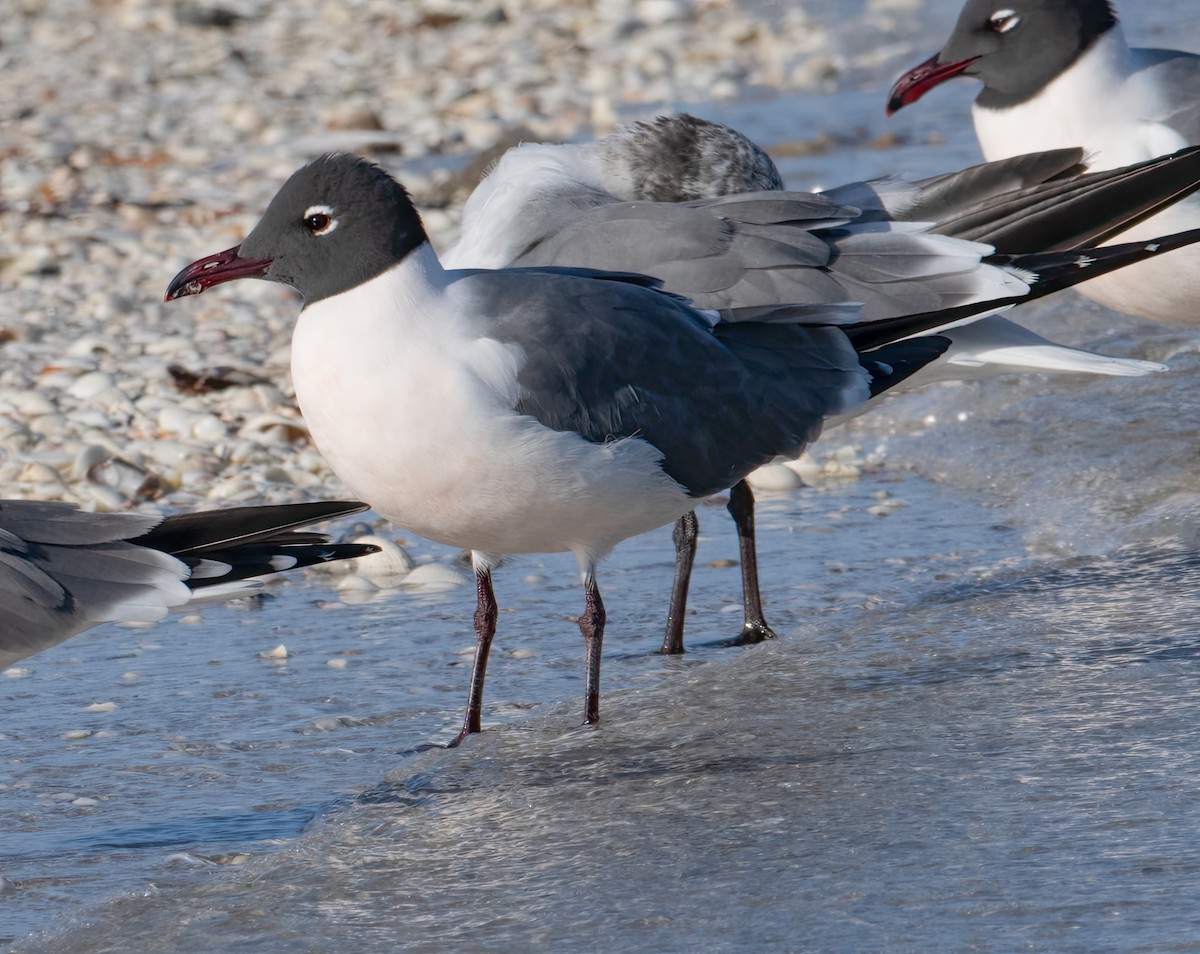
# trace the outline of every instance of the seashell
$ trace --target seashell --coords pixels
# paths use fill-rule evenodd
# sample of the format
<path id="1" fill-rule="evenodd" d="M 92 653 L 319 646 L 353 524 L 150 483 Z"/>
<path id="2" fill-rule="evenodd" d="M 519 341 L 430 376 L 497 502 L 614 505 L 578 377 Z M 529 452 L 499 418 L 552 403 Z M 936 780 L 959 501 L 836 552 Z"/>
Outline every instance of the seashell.
<path id="1" fill-rule="evenodd" d="M 402 582 L 407 587 L 419 587 L 432 591 L 452 588 L 458 586 L 466 585 L 469 581 L 468 577 L 460 571 L 446 564 L 436 562 L 432 562 L 416 566 Z"/>
<path id="2" fill-rule="evenodd" d="M 109 459 L 110 455 L 106 448 L 94 444 L 87 446 L 79 452 L 71 466 L 70 477 L 75 480 L 86 479 L 91 469 Z"/>
<path id="3" fill-rule="evenodd" d="M 115 386 L 115 382 L 111 375 L 100 371 L 94 371 L 78 377 L 66 390 L 69 395 L 82 401 L 87 401 L 104 391 Z"/>
<path id="4" fill-rule="evenodd" d="M 200 456 L 192 446 L 181 441 L 163 440 L 139 442 L 135 445 L 139 453 L 162 465 L 171 466 L 181 466 Z"/>
<path id="5" fill-rule="evenodd" d="M 217 442 L 225 439 L 228 435 L 228 428 L 219 418 L 212 414 L 208 414 L 200 417 L 193 425 L 191 431 L 192 436 L 199 440 L 209 443 Z"/>
<path id="6" fill-rule="evenodd" d="M 84 485 L 83 493 L 91 507 L 98 512 L 111 512 L 126 509 L 130 503 L 129 499 L 113 488 L 89 483 Z"/>
<path id="7" fill-rule="evenodd" d="M 65 484 L 57 470 L 42 462 L 31 462 L 24 467 L 18 478 L 22 482 L 34 483 L 40 486 L 53 486 L 61 490 L 65 490 Z"/>
<path id="8" fill-rule="evenodd" d="M 154 499 L 162 494 L 162 482 L 157 475 L 122 458 L 116 457 L 108 457 L 87 469 L 86 476 L 91 483 L 117 491 L 124 497 L 130 499 Z"/>
<path id="9" fill-rule="evenodd" d="M 858 479 L 861 475 L 861 469 L 855 465 L 835 460 L 831 460 L 826 463 L 824 467 L 824 472 L 827 479 Z"/>
<path id="10" fill-rule="evenodd" d="M 0 447 L 11 451 L 22 452 L 28 450 L 32 442 L 31 434 L 25 424 L 16 418 L 4 416 L 0 418 Z"/>
<path id="11" fill-rule="evenodd" d="M 786 491 L 801 486 L 802 482 L 798 474 L 783 464 L 777 463 L 769 463 L 759 468 L 747 475 L 746 479 L 753 490 L 766 492 L 777 491 Z"/>
<path id="12" fill-rule="evenodd" d="M 258 653 L 259 658 L 268 659 L 286 659 L 291 655 L 286 649 L 285 645 L 281 643 L 272 650 Z"/>
<path id="13" fill-rule="evenodd" d="M 160 431 L 167 434 L 183 437 L 190 436 L 194 427 L 200 416 L 177 406 L 171 406 L 162 409 L 159 413 L 157 419 L 157 425 Z"/>
<path id="14" fill-rule="evenodd" d="M 805 484 L 812 485 L 823 479 L 825 472 L 824 466 L 805 454 L 795 460 L 786 462 L 784 466 L 793 471 Z"/>
<path id="15" fill-rule="evenodd" d="M 207 496 L 214 499 L 229 500 L 242 500 L 254 498 L 259 495 L 259 489 L 247 476 L 235 475 L 213 485 L 207 492 Z"/>
<path id="16" fill-rule="evenodd" d="M 354 574 L 348 574 L 339 580 L 336 587 L 340 593 L 371 593 L 376 592 L 379 588 L 375 583 L 365 577 Z"/>
<path id="17" fill-rule="evenodd" d="M 113 348 L 109 339 L 91 335 L 86 335 L 75 340 L 68 348 L 66 353 L 73 357 L 90 357 L 100 354 L 113 353 Z"/>
<path id="18" fill-rule="evenodd" d="M 28 417 L 34 417 L 44 414 L 52 414 L 57 412 L 57 406 L 44 394 L 38 391 L 28 390 L 10 390 L 3 392 L 2 397 L 5 402 L 10 404 L 21 414 Z"/>
<path id="19" fill-rule="evenodd" d="M 257 440 L 261 442 L 284 443 L 299 440 L 308 440 L 309 436 L 307 427 L 301 419 L 283 417 L 276 414 L 261 414 L 247 421 L 238 432 L 238 436 Z"/>
<path id="20" fill-rule="evenodd" d="M 383 537 L 372 535 L 354 537 L 353 543 L 373 545 L 379 548 L 379 552 L 358 558 L 354 561 L 354 573 L 372 579 L 398 578 L 407 576 L 415 568 L 415 562 L 405 550 L 394 542 Z"/>

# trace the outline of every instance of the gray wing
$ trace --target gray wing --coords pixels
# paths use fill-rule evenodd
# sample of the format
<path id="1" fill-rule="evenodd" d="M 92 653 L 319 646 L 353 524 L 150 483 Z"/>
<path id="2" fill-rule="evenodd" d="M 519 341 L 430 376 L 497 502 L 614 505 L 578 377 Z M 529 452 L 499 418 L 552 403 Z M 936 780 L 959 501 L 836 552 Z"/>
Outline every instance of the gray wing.
<path id="1" fill-rule="evenodd" d="M 675 298 L 625 281 L 605 281 L 531 269 L 466 274 L 460 281 L 463 293 L 487 302 L 488 336 L 520 348 L 525 358 L 518 380 L 523 393 L 515 408 L 553 430 L 572 431 L 597 444 L 630 436 L 645 439 L 663 454 L 663 469 L 697 498 L 718 492 L 779 454 L 796 455 L 819 433 L 823 419 L 869 398 L 869 377 L 847 337 L 835 328 L 789 323 L 776 313 L 771 321 L 713 322 Z M 802 308 L 796 314 L 797 322 L 809 318 Z M 693 424 L 704 419 L 707 426 L 697 431 Z"/>
<path id="2" fill-rule="evenodd" d="M 929 234 L 921 227 L 858 220 L 859 210 L 810 193 L 764 192 L 683 203 L 623 202 L 583 210 L 559 230 L 546 235 L 512 263 L 519 266 L 578 265 L 619 270 L 633 269 L 660 277 L 666 287 L 687 297 L 703 308 L 752 307 L 782 302 L 813 303 L 860 301 L 867 318 L 940 309 L 1023 290 L 1019 279 L 980 264 L 989 247 Z"/>
<path id="3" fill-rule="evenodd" d="M 74 505 L 54 502 L 0 501 L 0 668 L 58 643 L 94 625 L 111 620 L 154 620 L 162 617 L 170 607 L 185 603 L 191 594 L 183 581 L 189 572 L 181 562 L 164 553 L 126 542 L 158 524 L 159 517 L 136 514 L 97 514 L 80 512 Z"/>

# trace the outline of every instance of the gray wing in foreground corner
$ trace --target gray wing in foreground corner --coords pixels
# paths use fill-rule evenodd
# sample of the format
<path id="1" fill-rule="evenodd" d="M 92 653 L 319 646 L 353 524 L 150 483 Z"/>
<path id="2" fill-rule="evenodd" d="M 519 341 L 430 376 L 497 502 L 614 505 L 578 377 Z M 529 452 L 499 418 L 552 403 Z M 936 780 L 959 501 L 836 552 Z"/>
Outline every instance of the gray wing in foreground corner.
<path id="1" fill-rule="evenodd" d="M 186 602 L 191 593 L 182 581 L 189 573 L 183 563 L 164 553 L 126 542 L 150 529 L 161 517 L 136 514 L 98 514 L 81 512 L 73 504 L 33 501 L 0 501 L 0 669 L 97 624 L 113 620 L 157 620 L 171 608 Z"/>

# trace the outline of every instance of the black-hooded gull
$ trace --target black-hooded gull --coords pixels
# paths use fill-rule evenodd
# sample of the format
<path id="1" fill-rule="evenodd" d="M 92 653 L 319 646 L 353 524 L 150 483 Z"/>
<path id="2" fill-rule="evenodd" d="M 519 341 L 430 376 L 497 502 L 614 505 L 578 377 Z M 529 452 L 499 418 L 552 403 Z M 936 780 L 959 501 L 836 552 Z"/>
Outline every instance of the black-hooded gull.
<path id="1" fill-rule="evenodd" d="M 1168 49 L 1130 48 L 1109 0 L 968 0 L 947 43 L 938 54 L 901 76 L 889 94 L 889 113 L 917 101 L 934 87 L 960 74 L 984 83 L 972 110 L 974 125 L 984 157 L 994 159 L 1060 147 L 1082 147 L 1090 170 L 1112 169 L 1200 143 L 1200 54 Z M 1084 286 L 1081 292 L 1116 310 L 1164 322 L 1200 324 L 1200 251 L 1190 249 Z M 1147 221 L 1123 239 L 1136 239 L 1200 226 L 1200 199 L 1192 198 Z"/>
<path id="2" fill-rule="evenodd" d="M 902 340 L 978 312 L 1035 297 L 1199 238 L 1200 233 L 1093 252 L 1016 256 L 994 269 L 997 299 L 915 315 L 867 321 L 851 304 L 781 305 L 717 312 L 698 310 L 643 276 L 576 269 L 445 270 L 406 191 L 381 168 L 356 156 L 321 156 L 291 175 L 242 245 L 197 260 L 172 279 L 165 298 L 180 298 L 233 279 L 257 277 L 289 284 L 305 298 L 292 339 L 292 372 L 297 398 L 316 445 L 342 479 L 379 513 L 424 537 L 472 551 L 477 583 L 476 655 L 461 738 L 480 729 L 484 673 L 498 613 L 490 572 L 499 554 L 570 551 L 578 563 L 586 599 L 578 624 L 586 643 L 585 723 L 599 719 L 599 672 L 605 613 L 596 579 L 597 564 L 619 541 L 678 519 L 701 499 L 735 484 L 754 468 L 779 455 L 796 456 L 830 416 L 848 411 L 942 348 L 937 339 Z"/>

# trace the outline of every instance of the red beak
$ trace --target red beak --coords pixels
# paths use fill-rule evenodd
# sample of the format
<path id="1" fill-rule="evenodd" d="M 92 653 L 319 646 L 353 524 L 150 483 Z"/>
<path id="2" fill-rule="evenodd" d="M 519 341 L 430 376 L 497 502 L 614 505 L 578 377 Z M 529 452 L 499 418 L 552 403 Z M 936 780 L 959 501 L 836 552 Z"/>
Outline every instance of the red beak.
<path id="1" fill-rule="evenodd" d="M 890 91 L 887 107 L 887 115 L 891 115 L 900 109 L 918 100 L 929 90 L 963 72 L 975 61 L 975 57 L 956 63 L 946 64 L 939 63 L 939 53 L 909 71 L 899 78 Z"/>
<path id="2" fill-rule="evenodd" d="M 246 259 L 238 256 L 239 246 L 200 259 L 187 266 L 172 279 L 164 296 L 164 302 L 187 296 L 199 294 L 208 288 L 228 281 L 248 277 L 264 277 L 272 259 Z"/>

